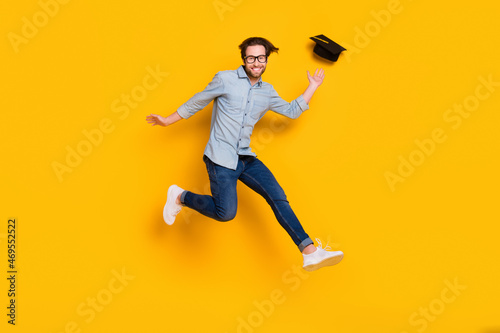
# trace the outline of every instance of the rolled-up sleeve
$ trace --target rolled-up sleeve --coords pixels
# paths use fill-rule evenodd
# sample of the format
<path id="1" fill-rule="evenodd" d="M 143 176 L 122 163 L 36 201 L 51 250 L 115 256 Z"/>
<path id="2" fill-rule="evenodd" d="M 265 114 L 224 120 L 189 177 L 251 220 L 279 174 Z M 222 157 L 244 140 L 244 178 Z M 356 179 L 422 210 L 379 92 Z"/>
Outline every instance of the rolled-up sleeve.
<path id="1" fill-rule="evenodd" d="M 223 94 L 224 87 L 224 83 L 219 73 L 217 73 L 212 80 L 203 91 L 197 93 L 186 102 L 177 109 L 177 113 L 183 118 L 186 119 L 192 116 L 197 112 L 201 110 L 207 106 L 211 101 Z"/>
<path id="2" fill-rule="evenodd" d="M 270 105 L 270 110 L 277 113 L 285 116 L 289 118 L 294 119 L 298 118 L 303 112 L 310 108 L 306 102 L 302 95 L 301 95 L 296 99 L 289 103 L 281 98 L 272 87 Z"/>

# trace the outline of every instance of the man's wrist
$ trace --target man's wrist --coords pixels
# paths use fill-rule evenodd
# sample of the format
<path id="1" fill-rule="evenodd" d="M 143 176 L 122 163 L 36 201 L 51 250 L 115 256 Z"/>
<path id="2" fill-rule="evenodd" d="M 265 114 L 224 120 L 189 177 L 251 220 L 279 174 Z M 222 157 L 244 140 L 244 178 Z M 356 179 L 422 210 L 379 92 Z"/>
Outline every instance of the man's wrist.
<path id="1" fill-rule="evenodd" d="M 313 83 L 309 83 L 309 87 L 312 89 L 316 90 L 320 85 L 320 84 Z"/>
<path id="2" fill-rule="evenodd" d="M 166 117 L 164 122 L 165 126 L 169 126 L 169 125 L 173 124 L 173 121 L 170 116 L 168 117 Z"/>

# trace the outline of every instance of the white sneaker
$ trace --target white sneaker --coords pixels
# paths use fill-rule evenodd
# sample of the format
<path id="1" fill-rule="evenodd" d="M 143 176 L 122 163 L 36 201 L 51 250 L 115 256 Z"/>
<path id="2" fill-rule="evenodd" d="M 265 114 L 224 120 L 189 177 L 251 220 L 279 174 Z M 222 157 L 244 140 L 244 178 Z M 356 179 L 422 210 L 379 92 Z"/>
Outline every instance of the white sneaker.
<path id="1" fill-rule="evenodd" d="M 337 264 L 342 260 L 343 256 L 343 251 L 326 251 L 331 248 L 327 245 L 323 250 L 321 242 L 319 239 L 316 239 L 319 244 L 316 251 L 310 254 L 303 254 L 304 262 L 304 267 L 303 265 L 304 270 L 311 272 L 323 267 L 330 266 Z"/>
<path id="2" fill-rule="evenodd" d="M 179 195 L 185 191 L 176 185 L 171 185 L 168 190 L 166 203 L 164 207 L 163 214 L 164 221 L 169 225 L 171 225 L 174 223 L 176 216 L 180 211 L 182 209 L 182 205 L 176 204 L 176 200 Z"/>

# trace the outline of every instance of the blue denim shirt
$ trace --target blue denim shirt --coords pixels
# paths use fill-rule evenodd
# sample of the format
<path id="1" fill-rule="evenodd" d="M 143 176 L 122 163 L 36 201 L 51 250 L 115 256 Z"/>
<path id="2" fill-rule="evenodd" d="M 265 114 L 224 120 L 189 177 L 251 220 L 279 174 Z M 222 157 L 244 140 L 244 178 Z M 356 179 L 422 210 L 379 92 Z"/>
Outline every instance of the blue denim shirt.
<path id="1" fill-rule="evenodd" d="M 298 117 L 309 108 L 302 95 L 290 103 L 283 100 L 269 83 L 263 82 L 261 78 L 253 87 L 242 65 L 236 70 L 231 70 L 218 72 L 204 90 L 196 94 L 185 103 L 178 108 L 177 112 L 182 118 L 187 119 L 205 107 L 214 99 L 212 114 L 210 136 L 204 154 L 216 164 L 235 170 L 238 162 L 238 155 L 246 155 L 257 156 L 250 150 L 250 137 L 256 123 L 270 110 L 293 119 Z"/>

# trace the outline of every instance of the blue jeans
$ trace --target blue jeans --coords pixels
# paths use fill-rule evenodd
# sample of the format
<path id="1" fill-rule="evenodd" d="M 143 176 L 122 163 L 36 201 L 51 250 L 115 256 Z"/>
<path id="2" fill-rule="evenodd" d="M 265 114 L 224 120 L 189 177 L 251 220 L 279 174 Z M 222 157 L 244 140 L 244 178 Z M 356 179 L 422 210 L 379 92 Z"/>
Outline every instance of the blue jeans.
<path id="1" fill-rule="evenodd" d="M 267 200 L 280 224 L 287 232 L 301 252 L 307 246 L 314 243 L 305 232 L 299 221 L 290 206 L 286 196 L 283 190 L 271 172 L 260 160 L 253 156 L 240 155 L 236 170 L 232 170 L 213 163 L 206 155 L 204 158 L 209 176 L 212 195 L 200 195 L 187 191 L 183 192 L 180 199 L 182 204 L 206 216 L 221 222 L 230 221 L 236 216 L 237 206 L 237 192 L 236 188 L 238 179 Z"/>

